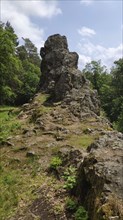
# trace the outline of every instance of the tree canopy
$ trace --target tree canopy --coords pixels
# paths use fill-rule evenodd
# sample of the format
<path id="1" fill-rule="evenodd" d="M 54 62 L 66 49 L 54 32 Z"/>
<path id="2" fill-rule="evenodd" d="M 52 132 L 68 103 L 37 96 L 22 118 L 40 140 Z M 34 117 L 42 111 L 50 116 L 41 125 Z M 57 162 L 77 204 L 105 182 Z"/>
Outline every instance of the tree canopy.
<path id="1" fill-rule="evenodd" d="M 0 104 L 3 105 L 14 105 L 18 104 L 19 105 L 24 103 L 28 101 L 34 94 L 38 85 L 40 76 L 40 59 L 38 55 L 37 49 L 34 44 L 29 40 L 31 39 L 24 39 L 24 45 L 19 45 L 19 42 L 18 37 L 15 33 L 13 28 L 9 22 L 5 24 L 1 22 L 0 25 L 0 72 L 1 70 L 0 77 Z"/>
<path id="2" fill-rule="evenodd" d="M 111 122 L 113 122 L 118 129 L 118 130 L 123 132 L 123 58 L 116 61 L 115 60 L 114 65 L 111 70 L 109 74 L 107 70 L 106 71 L 106 67 L 101 65 L 101 61 L 93 61 L 90 63 L 86 64 L 85 68 L 84 68 L 83 72 L 87 78 L 88 79 L 91 81 L 93 88 L 97 90 L 100 97 L 102 109 L 106 112 L 107 117 L 109 118 Z"/>

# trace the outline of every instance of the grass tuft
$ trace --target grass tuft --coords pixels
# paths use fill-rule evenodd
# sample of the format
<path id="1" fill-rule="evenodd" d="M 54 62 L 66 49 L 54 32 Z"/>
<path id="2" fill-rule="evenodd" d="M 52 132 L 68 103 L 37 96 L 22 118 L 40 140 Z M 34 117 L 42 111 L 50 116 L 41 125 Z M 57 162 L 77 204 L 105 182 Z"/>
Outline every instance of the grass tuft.
<path id="1" fill-rule="evenodd" d="M 17 116 L 18 112 L 18 108 L 9 107 L 5 106 L 7 107 L 0 107 L 0 138 L 1 136 L 0 140 L 0 144 L 1 143 L 7 139 L 7 138 L 13 134 L 18 130 L 21 128 L 21 124 L 19 120 L 18 120 L 16 116 Z M 14 113 L 11 112 L 14 111 Z"/>

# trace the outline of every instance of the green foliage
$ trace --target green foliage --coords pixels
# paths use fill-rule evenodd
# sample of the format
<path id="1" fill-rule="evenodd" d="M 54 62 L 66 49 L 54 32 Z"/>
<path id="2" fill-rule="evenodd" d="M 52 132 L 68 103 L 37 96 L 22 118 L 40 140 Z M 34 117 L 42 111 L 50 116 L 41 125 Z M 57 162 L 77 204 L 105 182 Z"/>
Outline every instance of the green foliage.
<path id="1" fill-rule="evenodd" d="M 0 104 L 13 104 L 15 100 L 16 96 L 16 92 L 19 87 L 19 84 L 18 75 L 21 69 L 21 64 L 20 60 L 16 57 L 16 53 L 17 37 L 9 23 L 8 23 L 5 25 L 3 24 L 0 29 L 0 54 L 1 66 L 0 83 L 1 81 L 0 88 Z"/>
<path id="2" fill-rule="evenodd" d="M 70 213 L 74 215 L 74 219 L 77 220 L 88 220 L 88 214 L 84 207 L 79 205 L 76 201 L 75 199 L 69 198 L 66 200 L 66 210 Z"/>
<path id="3" fill-rule="evenodd" d="M 93 136 L 89 134 L 83 134 L 82 136 L 78 136 L 74 134 L 71 135 L 73 136 L 68 135 L 69 139 L 68 139 L 70 144 L 74 144 L 73 145 L 75 144 L 77 147 L 82 148 L 87 148 L 95 139 L 96 137 L 97 139 L 96 135 L 94 136 L 93 134 Z"/>
<path id="4" fill-rule="evenodd" d="M 70 190 L 74 188 L 76 184 L 76 168 L 72 166 L 68 167 L 64 173 L 63 177 L 65 181 L 64 188 L 68 190 Z"/>
<path id="5" fill-rule="evenodd" d="M 88 79 L 90 80 L 93 86 L 93 88 L 97 90 L 100 95 L 100 88 L 102 84 L 102 81 L 105 81 L 105 75 L 107 74 L 106 72 L 106 68 L 105 66 L 101 66 L 101 62 L 100 60 L 98 61 L 91 61 L 91 63 L 87 63 L 84 70 L 83 71 L 83 72 L 87 78 Z M 103 73 L 103 78 L 102 76 Z"/>
<path id="6" fill-rule="evenodd" d="M 9 107 L 5 106 L 7 107 L 1 107 L 0 110 L 0 138 L 1 136 L 0 141 L 2 142 L 6 140 L 8 136 L 9 136 L 13 133 L 18 131 L 16 130 L 19 130 L 21 127 L 21 125 L 19 121 L 16 117 L 16 113 L 15 113 L 17 109 L 18 108 Z M 15 110 L 15 112 L 13 113 L 10 111 Z M 11 112 L 10 114 L 8 113 Z"/>
<path id="7" fill-rule="evenodd" d="M 37 159 L 33 160 L 29 160 L 29 158 L 28 158 L 24 161 L 22 161 L 22 157 L 18 163 L 18 161 L 11 158 L 5 157 L 1 155 L 0 179 L 0 218 L 1 220 L 5 220 L 11 218 L 15 213 L 18 207 L 20 210 L 19 204 L 21 205 L 23 201 L 24 206 L 27 202 L 33 201 L 36 198 L 35 189 L 40 187 L 41 185 L 44 181 L 44 177 L 43 175 L 39 175 L 40 169 L 39 170 L 40 167 Z"/>
<path id="8" fill-rule="evenodd" d="M 49 94 L 44 93 L 46 94 L 40 93 L 35 97 L 35 101 L 40 102 L 40 104 L 44 104 L 49 98 L 50 97 Z"/>
<path id="9" fill-rule="evenodd" d="M 24 103 L 28 101 L 35 93 L 39 82 L 40 74 L 40 59 L 37 52 L 37 49 L 33 43 L 28 39 L 24 39 L 24 41 L 25 45 L 19 47 L 18 38 L 9 22 L 5 24 L 1 23 L 0 26 L 0 54 L 1 66 L 0 83 L 1 81 L 0 88 L 0 105 L 19 105 Z"/>
<path id="10" fill-rule="evenodd" d="M 55 205 L 54 206 L 54 211 L 55 215 L 59 215 L 63 213 L 63 206 L 62 208 L 61 204 L 57 204 Z"/>
<path id="11" fill-rule="evenodd" d="M 114 126 L 118 131 L 123 132 L 123 106 L 122 104 L 122 108 L 119 116 L 117 121 L 116 122 L 115 124 L 114 122 Z"/>
<path id="12" fill-rule="evenodd" d="M 115 65 L 111 70 L 110 74 L 107 72 L 105 67 L 101 66 L 101 62 L 99 61 L 91 61 L 93 62 L 87 64 L 84 69 L 83 72 L 86 76 L 91 82 L 93 86 L 93 88 L 97 90 L 101 100 L 101 103 L 102 107 L 106 113 L 107 117 L 114 123 L 116 128 L 120 131 L 123 131 L 122 125 L 123 123 L 122 113 L 123 93 L 123 58 L 116 61 L 114 63 Z"/>
<path id="13" fill-rule="evenodd" d="M 87 212 L 84 208 L 83 206 L 79 206 L 75 214 L 75 220 L 88 220 L 88 216 Z"/>
<path id="14" fill-rule="evenodd" d="M 32 177 L 36 177 L 39 171 L 40 171 L 40 167 L 38 161 L 38 156 L 36 155 L 32 157 L 29 157 L 27 160 L 28 168 L 29 166 L 31 171 L 30 176 Z"/>
<path id="15" fill-rule="evenodd" d="M 123 134 L 123 112 L 121 112 L 119 118 L 118 116 L 117 127 L 118 131 L 122 132 Z"/>
<path id="16" fill-rule="evenodd" d="M 18 95 L 16 100 L 16 104 L 22 104 L 29 101 L 30 98 L 35 94 L 37 86 L 38 86 L 39 78 L 39 67 L 35 66 L 35 65 L 28 62 L 29 61 L 24 61 L 23 63 L 23 67 L 25 71 L 24 72 L 22 76 L 21 77 L 22 84 L 20 89 L 17 93 L 17 95 Z"/>
<path id="17" fill-rule="evenodd" d="M 9 215 L 12 209 L 14 210 L 18 203 L 18 198 L 16 190 L 17 190 L 18 177 L 17 173 L 15 173 L 14 171 L 10 173 L 4 172 L 1 173 L 0 186 L 1 190 L 0 197 L 1 198 L 0 201 L 0 207 L 1 219 L 6 219 L 4 218 L 5 216 L 5 212 L 6 214 L 6 218 Z M 4 194 L 3 192 L 4 189 Z"/>
<path id="18" fill-rule="evenodd" d="M 115 66 L 113 67 L 111 71 L 112 79 L 112 85 L 115 90 L 115 94 L 118 96 L 122 96 L 121 95 L 123 96 L 123 57 L 122 59 L 118 59 L 120 60 L 114 62 Z"/>
<path id="19" fill-rule="evenodd" d="M 56 170 L 60 165 L 61 167 L 62 163 L 61 157 L 60 159 L 57 155 L 56 157 L 53 157 L 50 163 L 50 168 Z"/>
<path id="20" fill-rule="evenodd" d="M 38 55 L 37 49 L 34 44 L 29 40 L 31 39 L 25 38 L 26 39 L 23 38 L 25 46 L 25 48 L 29 62 L 35 64 L 33 65 L 39 66 L 40 64 L 40 59 Z"/>
<path id="21" fill-rule="evenodd" d="M 70 212 L 75 212 L 77 208 L 77 203 L 74 199 L 68 198 L 66 202 L 66 210 Z"/>

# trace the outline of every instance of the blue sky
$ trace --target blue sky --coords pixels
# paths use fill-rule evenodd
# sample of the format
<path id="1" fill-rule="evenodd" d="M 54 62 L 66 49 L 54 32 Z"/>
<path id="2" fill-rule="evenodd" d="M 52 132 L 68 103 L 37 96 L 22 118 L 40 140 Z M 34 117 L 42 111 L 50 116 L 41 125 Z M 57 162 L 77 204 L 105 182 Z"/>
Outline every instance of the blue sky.
<path id="1" fill-rule="evenodd" d="M 21 37 L 28 38 L 36 45 L 38 49 L 43 45 L 48 36 L 58 33 L 67 37 L 70 51 L 76 51 L 79 55 L 79 68 L 82 69 L 87 62 L 91 62 L 91 60 L 97 60 L 101 59 L 103 64 L 110 68 L 113 64 L 114 61 L 122 57 L 123 44 L 122 40 L 123 24 L 122 22 L 123 18 L 123 4 L 122 0 L 58 0 L 54 1 L 50 0 L 32 0 L 28 1 L 24 0 L 1 0 L 1 19 L 3 22 L 10 21 L 20 39 Z"/>

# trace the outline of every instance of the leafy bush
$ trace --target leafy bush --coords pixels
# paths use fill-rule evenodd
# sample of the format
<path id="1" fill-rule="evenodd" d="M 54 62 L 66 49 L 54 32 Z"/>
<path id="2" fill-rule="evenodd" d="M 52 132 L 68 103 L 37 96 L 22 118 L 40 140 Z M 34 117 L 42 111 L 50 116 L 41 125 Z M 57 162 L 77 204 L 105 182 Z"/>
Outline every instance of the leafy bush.
<path id="1" fill-rule="evenodd" d="M 88 220 L 88 216 L 87 212 L 84 208 L 83 206 L 79 206 L 76 212 L 75 213 L 75 220 Z"/>
<path id="2" fill-rule="evenodd" d="M 60 159 L 57 155 L 56 157 L 53 157 L 50 163 L 50 168 L 56 170 L 62 163 L 61 157 Z"/>
<path id="3" fill-rule="evenodd" d="M 70 198 L 68 198 L 66 202 L 66 210 L 70 212 L 75 212 L 77 208 L 77 202 L 74 200 Z"/>
<path id="4" fill-rule="evenodd" d="M 68 167 L 68 168 L 64 173 L 63 177 L 65 181 L 64 188 L 69 190 L 73 189 L 76 184 L 76 168 L 72 166 Z"/>

